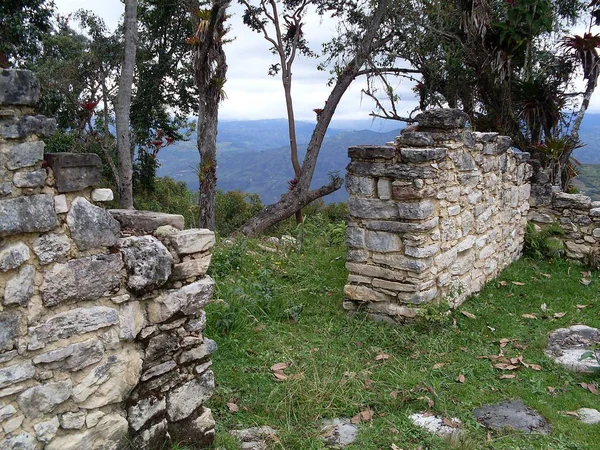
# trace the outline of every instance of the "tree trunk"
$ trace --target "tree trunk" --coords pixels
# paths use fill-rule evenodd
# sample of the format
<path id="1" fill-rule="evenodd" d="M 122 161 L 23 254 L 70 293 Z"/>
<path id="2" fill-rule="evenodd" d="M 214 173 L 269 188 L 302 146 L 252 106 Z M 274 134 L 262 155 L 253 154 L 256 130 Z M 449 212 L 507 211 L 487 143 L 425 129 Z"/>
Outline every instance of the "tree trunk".
<path id="1" fill-rule="evenodd" d="M 106 77 L 103 72 L 101 85 L 102 87 L 104 131 L 104 138 L 101 147 L 108 163 L 117 188 L 120 188 L 120 179 L 118 169 L 114 161 L 109 148 L 110 146 L 110 138 L 109 140 L 110 133 L 109 124 L 110 116 L 108 106 L 108 90 L 106 84 Z"/>
<path id="2" fill-rule="evenodd" d="M 115 111 L 118 155 L 119 161 L 119 175 L 120 207 L 124 209 L 133 209 L 133 196 L 132 187 L 133 169 L 130 140 L 130 111 L 137 42 L 137 0 L 125 0 L 124 32 L 125 38 L 125 45 L 123 62 L 119 84 L 119 89 Z"/>
<path id="3" fill-rule="evenodd" d="M 328 127 L 338 105 L 344 94 L 354 80 L 359 74 L 362 67 L 367 61 L 376 44 L 374 43 L 376 35 L 385 13 L 389 0 L 379 0 L 375 11 L 353 58 L 339 76 L 326 102 L 322 111 L 318 116 L 317 123 L 309 142 L 296 187 L 288 193 L 278 202 L 265 208 L 241 227 L 240 232 L 247 236 L 254 236 L 263 232 L 271 226 L 289 217 L 316 199 L 334 192 L 341 187 L 342 181 L 341 177 L 336 177 L 327 185 L 311 191 L 310 188 L 320 150 Z"/>

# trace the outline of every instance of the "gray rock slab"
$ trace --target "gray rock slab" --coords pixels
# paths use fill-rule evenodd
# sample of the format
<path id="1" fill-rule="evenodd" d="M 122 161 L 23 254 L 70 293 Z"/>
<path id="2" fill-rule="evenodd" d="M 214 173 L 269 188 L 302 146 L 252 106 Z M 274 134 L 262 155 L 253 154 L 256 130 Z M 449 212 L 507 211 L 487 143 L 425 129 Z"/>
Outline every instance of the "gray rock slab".
<path id="1" fill-rule="evenodd" d="M 47 176 L 45 168 L 33 171 L 24 171 L 16 172 L 13 177 L 13 183 L 16 187 L 25 188 L 31 188 L 42 187 L 45 185 Z"/>
<path id="2" fill-rule="evenodd" d="M 0 270 L 4 272 L 20 267 L 23 264 L 29 259 L 30 255 L 29 247 L 20 241 L 19 243 L 8 245 L 0 249 Z"/>
<path id="3" fill-rule="evenodd" d="M 358 433 L 358 427 L 351 423 L 349 419 L 345 418 L 340 419 L 336 418 L 337 419 L 324 420 L 322 424 L 321 435 L 327 446 L 331 448 L 342 448 L 351 444 L 356 440 Z"/>
<path id="4" fill-rule="evenodd" d="M 587 351 L 591 351 L 595 344 L 600 344 L 600 329 L 590 327 L 583 325 L 574 325 L 570 327 L 558 329 L 553 332 L 549 335 L 547 347 L 545 353 L 557 363 L 571 370 L 578 372 L 596 372 L 598 367 L 597 361 L 593 358 L 581 360 L 581 356 Z"/>
<path id="5" fill-rule="evenodd" d="M 400 147 L 404 146 L 411 147 L 429 147 L 435 144 L 433 138 L 426 133 L 411 131 L 405 131 L 403 130 L 400 136 L 395 139 L 395 144 Z"/>
<path id="6" fill-rule="evenodd" d="M 127 436 L 128 424 L 127 420 L 119 415 L 115 413 L 113 414 L 108 414 L 101 418 L 96 426 L 83 432 L 60 435 L 54 438 L 50 443 L 46 445 L 45 450 L 116 450 L 128 447 L 125 441 Z"/>
<path id="7" fill-rule="evenodd" d="M 61 415 L 59 419 L 60 424 L 61 428 L 66 429 L 80 429 L 84 427 L 86 417 L 85 412 L 81 411 L 75 412 L 68 412 Z"/>
<path id="8" fill-rule="evenodd" d="M 581 408 L 576 411 L 578 415 L 581 422 L 585 424 L 592 425 L 600 423 L 600 411 L 592 408 Z"/>
<path id="9" fill-rule="evenodd" d="M 12 199 L 0 200 L 0 218 L 0 236 L 4 236 L 23 233 L 36 232 L 43 232 L 50 231 L 59 225 L 55 214 L 53 196 L 45 194 L 39 194 L 37 195 L 25 196 Z"/>
<path id="10" fill-rule="evenodd" d="M 549 434 L 550 430 L 550 425 L 546 419 L 533 409 L 528 407 L 520 400 L 513 400 L 485 406 L 474 409 L 474 414 L 476 419 L 488 428 L 495 429 L 511 428 L 528 434 L 532 433 Z"/>
<path id="11" fill-rule="evenodd" d="M 72 390 L 72 384 L 71 379 L 67 380 L 39 385 L 26 390 L 17 397 L 17 402 L 26 416 L 30 418 L 36 418 L 41 417 L 45 414 L 50 412 L 56 407 L 67 400 L 71 396 Z"/>
<path id="12" fill-rule="evenodd" d="M 151 234 L 160 227 L 166 225 L 170 225 L 180 230 L 184 229 L 185 220 L 182 215 L 170 214 L 146 211 L 142 211 L 118 209 L 108 210 L 118 222 L 119 221 L 122 227 L 126 229 L 132 229 Z"/>
<path id="13" fill-rule="evenodd" d="M 168 279 L 171 274 L 173 259 L 169 251 L 159 240 L 152 236 L 135 236 L 122 239 L 119 242 L 125 266 L 129 275 L 127 283 L 129 288 L 138 293 L 150 291 L 163 285 Z"/>
<path id="14" fill-rule="evenodd" d="M 352 159 L 360 159 L 364 160 L 381 159 L 389 160 L 394 158 L 396 155 L 396 150 L 395 146 L 389 145 L 361 145 L 348 148 L 348 156 Z"/>
<path id="15" fill-rule="evenodd" d="M 15 144 L 7 147 L 7 156 L 6 167 L 11 171 L 33 166 L 37 165 L 43 158 L 43 154 L 45 146 L 44 141 L 34 141 L 32 142 L 27 142 Z"/>
<path id="16" fill-rule="evenodd" d="M 62 339 L 107 327 L 118 323 L 118 314 L 115 309 L 101 306 L 95 306 L 90 308 L 77 308 L 55 315 L 40 325 L 29 328 L 30 343 L 28 347 L 29 350 L 34 350 L 42 348 L 47 344 Z"/>
<path id="17" fill-rule="evenodd" d="M 24 307 L 28 304 L 34 292 L 35 267 L 30 265 L 26 265 L 21 267 L 18 274 L 7 281 L 3 301 L 5 305 L 17 304 Z"/>
<path id="18" fill-rule="evenodd" d="M 441 161 L 447 157 L 448 151 L 446 148 L 420 148 L 416 149 L 408 148 L 402 148 L 400 151 L 401 157 L 403 162 L 415 163 L 419 164 L 434 161 Z"/>
<path id="19" fill-rule="evenodd" d="M 0 351 L 7 351 L 11 350 L 16 346 L 16 342 L 19 335 L 19 330 L 22 317 L 16 311 L 4 311 L 0 313 Z"/>
<path id="20" fill-rule="evenodd" d="M 22 432 L 18 434 L 6 437 L 4 440 L 0 441 L 0 448 L 4 450 L 35 450 L 38 448 L 36 439 L 31 435 L 26 432 Z"/>
<path id="21" fill-rule="evenodd" d="M 16 409 L 11 405 L 8 405 L 4 406 L 4 404 L 0 404 L 0 422 L 1 422 L 11 417 L 16 413 Z"/>
<path id="22" fill-rule="evenodd" d="M 158 415 L 163 415 L 166 411 L 166 399 L 164 398 L 159 399 L 153 396 L 150 396 L 142 399 L 128 409 L 128 420 L 130 427 L 137 431 L 141 429 L 149 420 Z"/>
<path id="23" fill-rule="evenodd" d="M 41 354 L 33 358 L 34 365 L 43 365 L 45 369 L 57 369 L 71 371 L 77 371 L 102 360 L 104 353 L 104 348 L 101 342 L 95 339 L 90 339 L 82 342 L 69 345 L 65 347 Z"/>
<path id="24" fill-rule="evenodd" d="M 178 255 L 185 255 L 203 252 L 210 250 L 215 245 L 215 236 L 214 232 L 207 229 L 187 229 L 174 234 L 170 234 L 168 239 Z"/>
<path id="25" fill-rule="evenodd" d="M 36 106 L 40 96 L 40 84 L 35 73 L 29 70 L 17 69 L 2 69 L 0 72 L 0 105 L 9 105 Z"/>
<path id="26" fill-rule="evenodd" d="M 453 427 L 445 424 L 442 417 L 439 417 L 430 413 L 415 413 L 409 417 L 414 424 L 426 430 L 431 433 L 441 437 L 447 437 L 461 434 L 461 430 L 459 426 L 462 422 L 457 418 L 453 418 L 449 421 L 456 426 Z"/>
<path id="27" fill-rule="evenodd" d="M 69 254 L 71 249 L 71 242 L 66 235 L 48 234 L 44 234 L 34 241 L 33 248 L 34 252 L 43 266 L 59 260 Z"/>
<path id="28" fill-rule="evenodd" d="M 39 424 L 34 425 L 34 429 L 38 440 L 43 443 L 47 443 L 51 441 L 55 436 L 58 430 L 59 426 L 59 421 L 57 416 L 48 421 L 37 423 Z"/>
<path id="29" fill-rule="evenodd" d="M 185 280 L 191 278 L 196 278 L 205 275 L 210 265 L 212 257 L 211 253 L 206 253 L 198 257 L 185 262 L 174 265 L 170 278 L 171 281 Z"/>
<path id="30" fill-rule="evenodd" d="M 0 118 L 0 135 L 7 139 L 24 139 L 33 135 L 40 137 L 47 137 L 51 135 L 55 132 L 57 127 L 55 119 L 39 115 L 37 116 L 24 116 L 4 118 Z"/>
<path id="31" fill-rule="evenodd" d="M 180 311 L 186 315 L 193 315 L 199 313 L 204 306 L 209 302 L 212 297 L 214 289 L 214 282 L 211 277 L 206 276 L 200 280 L 176 290 L 168 291 L 155 298 L 148 302 L 148 318 L 151 323 L 160 323 L 166 321 Z"/>
<path id="32" fill-rule="evenodd" d="M 170 391 L 167 398 L 167 413 L 169 420 L 174 421 L 181 420 L 188 417 L 211 397 L 215 387 L 214 375 L 212 371 L 208 370 L 196 378 Z"/>
<path id="33" fill-rule="evenodd" d="M 431 109 L 433 110 L 426 111 L 416 116 L 415 119 L 419 124 L 419 128 L 430 128 L 445 129 L 464 128 L 469 118 L 467 114 L 457 109 Z"/>
<path id="34" fill-rule="evenodd" d="M 96 206 L 92 204 L 83 197 L 78 197 L 71 203 L 71 208 L 67 216 L 67 223 L 70 229 L 72 238 L 80 250 L 86 250 L 103 247 L 110 247 L 116 244 L 120 234 L 120 224 L 104 209 Z"/>
<path id="35" fill-rule="evenodd" d="M 108 255 L 98 255 L 72 260 L 64 264 L 55 264 L 44 276 L 44 281 L 41 288 L 43 301 L 46 306 L 53 306 L 68 301 L 76 301 L 95 300 L 119 289 L 121 285 L 121 270 L 123 266 L 120 254 L 110 254 Z"/>
<path id="36" fill-rule="evenodd" d="M 80 191 L 86 188 L 96 186 L 101 180 L 102 161 L 98 155 L 91 153 L 47 153 L 44 158 L 52 169 L 54 174 L 56 189 L 61 193 Z"/>
<path id="37" fill-rule="evenodd" d="M 25 363 L 11 366 L 3 368 L 0 368 L 0 389 L 32 378 L 35 376 L 35 368 L 31 362 L 27 362 Z"/>

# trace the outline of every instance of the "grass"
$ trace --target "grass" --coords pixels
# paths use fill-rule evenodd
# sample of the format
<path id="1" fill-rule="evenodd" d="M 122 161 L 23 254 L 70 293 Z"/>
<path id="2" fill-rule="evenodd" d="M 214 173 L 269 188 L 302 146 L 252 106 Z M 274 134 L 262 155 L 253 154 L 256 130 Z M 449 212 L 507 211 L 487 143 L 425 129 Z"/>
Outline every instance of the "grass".
<path id="1" fill-rule="evenodd" d="M 554 365 L 543 353 L 549 331 L 578 323 L 600 327 L 599 278 L 591 273 L 592 284 L 585 286 L 580 283 L 582 267 L 573 262 L 523 259 L 504 271 L 498 279 L 488 284 L 482 293 L 448 315 L 444 308 L 430 308 L 418 321 L 401 327 L 378 324 L 359 316 L 350 317 L 342 309 L 342 290 L 347 278 L 342 231 L 318 225 L 307 226 L 302 251 L 290 249 L 283 253 L 270 253 L 260 248 L 257 240 L 237 240 L 228 245 L 218 244 L 211 271 L 218 284 L 214 302 L 207 308 L 209 326 L 205 334 L 218 342 L 219 350 L 212 356 L 218 387 L 209 404 L 218 425 L 214 449 L 237 449 L 239 445 L 227 432 L 231 429 L 267 425 L 279 430 L 272 448 L 305 450 L 325 448 L 319 435 L 322 418 L 351 417 L 367 409 L 375 412 L 371 422 L 361 423 L 358 439 L 349 449 L 405 449 L 598 449 L 599 426 L 583 425 L 564 412 L 598 405 L 598 398 L 578 383 L 598 383 L 598 376 L 572 373 Z M 489 432 L 475 421 L 471 410 L 484 404 L 518 398 L 542 413 L 552 425 L 550 436 L 525 435 L 512 431 Z M 409 414 L 429 410 L 441 416 L 460 418 L 465 432 L 462 439 L 453 442 L 432 436 L 409 422 Z M 498 355 L 502 338 L 516 339 L 518 349 L 511 342 L 502 349 L 507 357 L 523 356 L 525 362 L 542 366 L 540 371 L 520 366 L 514 379 L 500 379 L 507 373 L 494 368 L 494 362 L 479 356 Z M 277 381 L 269 367 L 278 362 L 290 362 L 286 380 Z M 522 318 L 526 313 L 537 313 L 538 320 Z M 541 304 L 547 304 L 547 318 L 542 318 Z M 462 314 L 462 310 L 475 314 L 475 320 Z M 566 313 L 563 318 L 553 318 L 558 311 Z M 456 381 L 463 374 L 464 384 Z"/>

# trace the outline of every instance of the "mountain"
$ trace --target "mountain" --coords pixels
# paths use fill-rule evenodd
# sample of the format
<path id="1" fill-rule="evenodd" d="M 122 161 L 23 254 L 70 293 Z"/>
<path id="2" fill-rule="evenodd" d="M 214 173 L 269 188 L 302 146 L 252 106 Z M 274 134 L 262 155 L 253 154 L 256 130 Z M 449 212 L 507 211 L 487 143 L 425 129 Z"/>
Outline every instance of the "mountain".
<path id="1" fill-rule="evenodd" d="M 288 188 L 288 182 L 294 177 L 289 154 L 288 124 L 285 119 L 249 121 L 223 121 L 219 123 L 217 162 L 217 188 L 225 191 L 236 190 L 258 193 L 265 204 L 276 202 Z M 384 126 L 366 121 L 336 122 L 340 128 L 330 128 L 327 133 L 320 154 L 313 180 L 313 188 L 328 183 L 330 172 L 338 172 L 343 178 L 348 161 L 347 152 L 349 146 L 367 144 L 383 144 L 392 140 L 400 133 L 399 129 L 381 132 L 365 129 L 372 125 L 381 130 Z M 198 185 L 196 170 L 199 163 L 199 156 L 196 147 L 196 137 L 194 133 L 187 141 L 181 141 L 162 149 L 159 155 L 161 166 L 158 171 L 158 176 L 168 176 L 178 181 L 185 181 L 190 188 L 197 191 Z M 296 125 L 301 160 L 304 156 L 306 146 L 312 134 L 314 124 L 298 121 Z M 348 196 L 343 188 L 325 198 L 327 202 L 346 201 Z M 361 130 L 353 130 L 352 127 L 365 127 Z"/>

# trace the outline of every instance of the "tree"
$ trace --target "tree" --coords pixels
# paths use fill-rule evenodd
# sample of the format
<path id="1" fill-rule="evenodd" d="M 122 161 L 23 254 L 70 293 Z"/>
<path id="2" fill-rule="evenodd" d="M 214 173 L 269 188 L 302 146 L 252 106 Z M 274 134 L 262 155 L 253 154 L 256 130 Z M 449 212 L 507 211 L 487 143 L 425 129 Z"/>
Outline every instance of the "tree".
<path id="1" fill-rule="evenodd" d="M 224 38 L 227 31 L 225 25 L 226 11 L 232 0 L 213 0 L 211 8 L 201 10 L 197 0 L 190 0 L 190 6 L 191 13 L 194 20 L 193 26 L 195 31 L 188 41 L 194 48 L 193 58 L 194 64 L 194 73 L 198 96 L 197 145 L 200 155 L 199 179 L 200 185 L 199 206 L 200 204 L 199 227 L 215 230 L 216 172 L 218 110 L 219 104 L 225 97 L 224 91 L 227 69 L 226 56 L 223 50 Z"/>
<path id="2" fill-rule="evenodd" d="M 49 32 L 51 28 L 51 20 L 54 9 L 54 3 L 50 0 L 3 0 L 0 4 L 0 67 L 8 67 L 18 61 L 36 54 L 39 49 L 39 43 L 44 34 Z"/>
<path id="3" fill-rule="evenodd" d="M 339 176 L 333 175 L 330 184 L 311 190 L 311 184 L 318 157 L 325 134 L 337 107 L 345 92 L 356 78 L 371 71 L 366 66 L 374 52 L 384 47 L 389 39 L 390 30 L 383 25 L 391 3 L 395 3 L 388 0 L 379 0 L 373 3 L 372 10 L 366 3 L 353 1 L 337 2 L 287 0 L 282 3 L 289 11 L 294 11 L 306 4 L 317 6 L 320 12 L 334 15 L 350 26 L 357 25 L 352 42 L 348 42 L 339 58 L 332 81 L 333 87 L 323 107 L 317 109 L 317 121 L 296 181 L 289 191 L 283 195 L 280 201 L 265 208 L 241 227 L 240 232 L 246 235 L 255 235 L 290 216 L 313 201 L 339 189 L 343 183 Z M 263 29 L 269 21 L 273 22 L 275 18 L 272 13 L 275 9 L 267 10 L 266 5 L 274 3 L 270 0 L 261 0 L 258 7 L 247 1 L 241 0 L 246 5 L 245 22 L 253 29 L 264 34 Z M 295 19 L 290 19 L 289 33 L 282 40 L 284 46 L 289 45 L 289 50 L 285 54 L 290 56 L 295 41 L 298 49 L 302 39 L 301 24 L 294 30 Z M 278 19 L 280 23 L 285 20 L 286 13 L 279 12 Z M 359 30 L 357 21 L 363 26 Z M 286 64 L 290 61 L 288 56 Z"/>
<path id="4" fill-rule="evenodd" d="M 130 112 L 137 40 L 137 0 L 125 0 L 124 31 L 124 49 L 116 108 L 115 107 L 116 121 L 117 146 L 119 161 L 119 181 L 120 207 L 126 209 L 133 209 L 133 181 L 132 177 L 133 173 L 132 157 L 130 139 Z"/>

